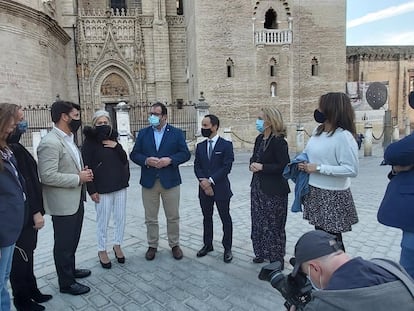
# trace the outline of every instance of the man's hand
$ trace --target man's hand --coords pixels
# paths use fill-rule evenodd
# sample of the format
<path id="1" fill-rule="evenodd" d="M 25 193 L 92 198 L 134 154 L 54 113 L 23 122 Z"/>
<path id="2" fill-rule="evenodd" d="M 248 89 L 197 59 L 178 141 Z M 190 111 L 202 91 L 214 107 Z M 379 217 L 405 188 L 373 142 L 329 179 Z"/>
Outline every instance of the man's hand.
<path id="1" fill-rule="evenodd" d="M 288 311 L 296 311 L 296 306 L 294 305 L 292 305 Z"/>
<path id="2" fill-rule="evenodd" d="M 80 183 L 82 184 L 84 183 L 93 181 L 93 171 L 86 166 L 85 167 L 82 171 L 79 172 Z"/>
<path id="3" fill-rule="evenodd" d="M 33 215 L 34 226 L 32 227 L 37 230 L 43 228 L 44 224 L 44 219 L 43 215 L 39 212 L 37 212 L 37 213 Z"/>
<path id="4" fill-rule="evenodd" d="M 204 191 L 207 196 L 214 196 L 214 191 L 212 187 L 211 186 L 205 190 Z"/>
<path id="5" fill-rule="evenodd" d="M 214 192 L 210 182 L 209 179 L 205 178 L 201 178 L 199 182 L 199 184 L 202 189 L 207 196 L 214 196 Z"/>
<path id="6" fill-rule="evenodd" d="M 96 192 L 96 193 L 91 194 L 90 196 L 93 202 L 98 203 L 99 203 L 100 200 L 99 193 Z"/>
<path id="7" fill-rule="evenodd" d="M 113 148 L 115 148 L 117 144 L 117 142 L 112 140 L 103 140 L 102 143 L 104 147 Z"/>
<path id="8" fill-rule="evenodd" d="M 161 168 L 166 167 L 170 165 L 172 161 L 171 158 L 167 157 L 164 157 L 160 158 L 156 166 L 156 168 Z"/>
<path id="9" fill-rule="evenodd" d="M 156 157 L 148 157 L 146 160 L 146 165 L 152 167 L 157 167 L 157 165 L 160 159 Z"/>
<path id="10" fill-rule="evenodd" d="M 209 179 L 205 178 L 200 178 L 199 181 L 200 186 L 204 191 L 208 188 L 211 187 L 211 183 L 210 183 Z"/>
<path id="11" fill-rule="evenodd" d="M 392 170 L 393 174 L 397 174 L 401 172 L 403 172 L 411 170 L 414 166 L 414 165 L 410 165 L 406 166 L 394 165 L 396 166 L 392 166 Z"/>

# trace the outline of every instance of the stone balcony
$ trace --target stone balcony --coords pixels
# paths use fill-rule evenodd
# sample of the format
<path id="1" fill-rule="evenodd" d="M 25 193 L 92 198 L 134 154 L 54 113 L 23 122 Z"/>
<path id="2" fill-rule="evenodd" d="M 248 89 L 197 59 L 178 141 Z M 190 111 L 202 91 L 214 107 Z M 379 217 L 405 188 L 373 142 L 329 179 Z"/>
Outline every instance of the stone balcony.
<path id="1" fill-rule="evenodd" d="M 282 45 L 291 44 L 292 42 L 292 30 L 288 29 L 266 29 L 259 31 L 255 31 L 255 44 L 258 45 Z"/>

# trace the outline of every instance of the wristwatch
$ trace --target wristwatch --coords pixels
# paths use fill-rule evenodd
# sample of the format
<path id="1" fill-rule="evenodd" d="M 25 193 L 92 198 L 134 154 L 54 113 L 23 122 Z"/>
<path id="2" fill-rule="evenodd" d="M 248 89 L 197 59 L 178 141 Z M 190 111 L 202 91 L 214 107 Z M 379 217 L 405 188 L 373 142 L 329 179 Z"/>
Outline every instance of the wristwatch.
<path id="1" fill-rule="evenodd" d="M 320 172 L 321 168 L 321 165 L 317 165 L 316 167 L 316 171 L 319 172 Z"/>

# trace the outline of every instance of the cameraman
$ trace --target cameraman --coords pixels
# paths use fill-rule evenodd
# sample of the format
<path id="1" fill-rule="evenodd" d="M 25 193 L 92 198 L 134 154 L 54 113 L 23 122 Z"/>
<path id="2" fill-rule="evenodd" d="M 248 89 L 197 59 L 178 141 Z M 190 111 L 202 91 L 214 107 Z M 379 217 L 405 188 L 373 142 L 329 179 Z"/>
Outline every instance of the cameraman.
<path id="1" fill-rule="evenodd" d="M 306 274 L 313 286 L 312 299 L 303 309 L 307 311 L 320 310 L 324 311 L 353 310 L 369 310 L 382 311 L 396 310 L 403 311 L 414 310 L 414 298 L 401 280 L 375 263 L 365 260 L 360 257 L 352 258 L 341 249 L 341 244 L 335 236 L 320 230 L 315 230 L 306 233 L 299 239 L 295 247 L 295 256 L 296 261 L 291 276 L 296 276 L 298 272 Z M 289 311 L 295 311 L 296 307 L 292 306 Z M 407 275 L 409 284 L 413 282 Z M 404 270 L 404 279 L 406 274 Z"/>

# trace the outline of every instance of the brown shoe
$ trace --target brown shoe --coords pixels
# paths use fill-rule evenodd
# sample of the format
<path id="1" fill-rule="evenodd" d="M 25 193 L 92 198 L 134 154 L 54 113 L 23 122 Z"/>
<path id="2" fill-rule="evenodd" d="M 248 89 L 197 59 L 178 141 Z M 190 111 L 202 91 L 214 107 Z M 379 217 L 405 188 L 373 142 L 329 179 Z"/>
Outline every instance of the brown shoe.
<path id="1" fill-rule="evenodd" d="M 146 260 L 153 260 L 155 257 L 156 251 L 157 253 L 157 248 L 149 247 L 145 255 Z"/>
<path id="2" fill-rule="evenodd" d="M 177 245 L 172 248 L 172 252 L 173 256 L 176 260 L 179 260 L 183 258 L 183 253 L 180 247 Z"/>

